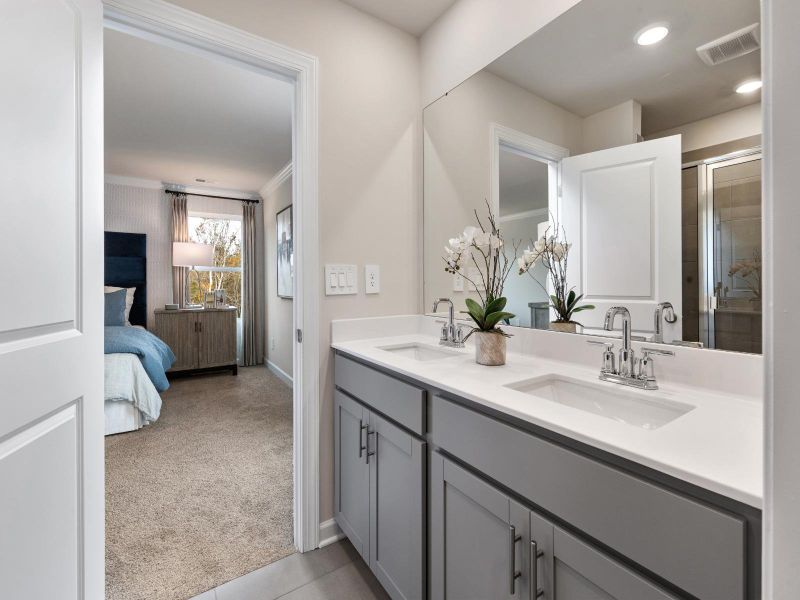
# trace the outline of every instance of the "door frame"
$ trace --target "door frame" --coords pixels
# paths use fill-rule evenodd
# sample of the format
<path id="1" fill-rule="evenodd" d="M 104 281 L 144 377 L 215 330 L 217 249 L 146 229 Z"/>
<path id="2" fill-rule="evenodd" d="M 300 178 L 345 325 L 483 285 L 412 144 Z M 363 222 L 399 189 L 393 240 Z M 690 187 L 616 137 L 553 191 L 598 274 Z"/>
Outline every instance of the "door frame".
<path id="1" fill-rule="evenodd" d="M 296 335 L 293 345 L 294 372 L 293 399 L 293 508 L 294 544 L 298 551 L 306 552 L 319 546 L 319 350 L 318 213 L 318 59 L 311 55 L 279 44 L 160 0 L 104 0 L 104 26 L 194 53 L 224 60 L 281 78 L 294 85 L 292 143 L 295 274 L 295 297 L 293 305 L 293 318 Z"/>

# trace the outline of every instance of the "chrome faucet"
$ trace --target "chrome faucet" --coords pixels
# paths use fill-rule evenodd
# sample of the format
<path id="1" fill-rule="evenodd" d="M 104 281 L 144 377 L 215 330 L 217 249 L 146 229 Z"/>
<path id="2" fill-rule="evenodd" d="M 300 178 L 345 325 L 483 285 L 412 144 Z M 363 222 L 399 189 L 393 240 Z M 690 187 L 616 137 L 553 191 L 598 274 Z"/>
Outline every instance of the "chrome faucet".
<path id="1" fill-rule="evenodd" d="M 654 314 L 654 330 L 653 343 L 663 343 L 663 337 L 662 318 L 668 323 L 672 324 L 677 321 L 677 317 L 674 312 L 674 306 L 669 302 L 661 302 L 656 306 Z"/>
<path id="2" fill-rule="evenodd" d="M 618 374 L 623 377 L 632 377 L 634 372 L 634 353 L 631 347 L 631 319 L 629 310 L 625 307 L 619 306 L 615 306 L 608 309 L 605 317 L 604 328 L 607 331 L 613 331 L 616 315 L 621 315 L 622 319 L 622 347 L 619 352 L 619 363 Z"/>
<path id="3" fill-rule="evenodd" d="M 622 347 L 619 352 L 619 367 L 615 369 L 614 356 L 612 352 L 613 343 L 607 341 L 587 340 L 590 344 L 604 345 L 604 350 L 601 371 L 599 377 L 602 380 L 647 390 L 654 390 L 658 389 L 653 366 L 653 355 L 674 356 L 674 352 L 652 348 L 642 348 L 642 357 L 636 361 L 634 351 L 631 346 L 631 320 L 629 311 L 626 307 L 615 306 L 608 310 L 605 317 L 604 329 L 609 331 L 613 329 L 614 322 L 617 315 L 622 315 Z"/>
<path id="4" fill-rule="evenodd" d="M 433 312 L 437 312 L 440 303 L 448 303 L 448 322 L 442 326 L 439 344 L 452 347 L 464 347 L 463 334 L 460 326 L 456 325 L 454 319 L 454 303 L 448 298 L 439 298 L 433 302 Z"/>

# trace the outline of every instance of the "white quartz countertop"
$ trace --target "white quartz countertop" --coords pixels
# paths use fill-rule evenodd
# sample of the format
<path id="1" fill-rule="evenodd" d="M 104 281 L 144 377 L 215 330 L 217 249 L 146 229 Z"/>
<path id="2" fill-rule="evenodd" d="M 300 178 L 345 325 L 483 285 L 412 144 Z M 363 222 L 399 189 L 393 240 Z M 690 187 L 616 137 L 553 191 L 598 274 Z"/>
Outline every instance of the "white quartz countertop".
<path id="1" fill-rule="evenodd" d="M 457 356 L 428 361 L 420 361 L 384 350 L 379 347 L 411 343 L 438 344 L 430 334 L 411 334 L 333 342 L 332 346 L 342 352 L 483 405 L 733 499 L 760 509 L 763 495 L 762 472 L 762 404 L 752 398 L 659 381 L 660 390 L 639 393 L 694 406 L 692 410 L 657 429 L 645 429 L 558 403 L 534 397 L 503 385 L 550 374 L 568 377 L 596 385 L 608 386 L 609 391 L 631 389 L 617 384 L 598 381 L 598 370 L 578 364 L 551 360 L 527 354 L 508 353 L 506 366 L 488 367 L 475 364 L 473 348 L 460 349 Z"/>

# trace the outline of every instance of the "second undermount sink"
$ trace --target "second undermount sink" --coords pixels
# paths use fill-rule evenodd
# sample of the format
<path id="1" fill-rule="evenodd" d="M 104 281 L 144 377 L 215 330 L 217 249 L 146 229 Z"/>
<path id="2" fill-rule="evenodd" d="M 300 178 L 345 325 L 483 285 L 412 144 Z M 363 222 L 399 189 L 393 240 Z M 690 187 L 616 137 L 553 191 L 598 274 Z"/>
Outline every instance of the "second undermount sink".
<path id="1" fill-rule="evenodd" d="M 655 430 L 694 409 L 692 405 L 656 397 L 646 397 L 653 392 L 637 392 L 625 389 L 620 386 L 620 390 L 608 388 L 606 384 L 594 385 L 567 377 L 553 375 L 526 380 L 509 384 L 505 386 L 534 397 L 568 406 L 647 430 Z"/>
<path id="2" fill-rule="evenodd" d="M 377 347 L 378 349 L 419 361 L 429 361 L 460 356 L 464 353 L 449 349 L 423 343 L 413 342 L 409 343 L 384 346 Z"/>

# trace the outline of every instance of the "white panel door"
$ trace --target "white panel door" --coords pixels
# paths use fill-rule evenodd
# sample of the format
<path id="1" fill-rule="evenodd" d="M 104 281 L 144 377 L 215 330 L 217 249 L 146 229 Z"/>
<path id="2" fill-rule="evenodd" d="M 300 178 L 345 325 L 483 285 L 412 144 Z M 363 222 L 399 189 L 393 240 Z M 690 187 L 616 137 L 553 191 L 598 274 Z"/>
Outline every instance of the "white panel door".
<path id="1" fill-rule="evenodd" d="M 667 301 L 672 303 L 678 316 L 681 312 L 682 291 L 681 194 L 681 156 L 680 135 L 665 138 L 568 157 L 562 160 L 562 189 L 558 217 L 569 241 L 573 246 L 569 256 L 568 279 L 577 292 L 585 294 L 584 302 L 596 306 L 596 310 L 580 312 L 576 317 L 586 328 L 602 328 L 606 310 L 613 305 L 627 306 L 631 313 L 634 331 L 653 332 L 656 303 Z M 681 339 L 681 316 L 674 325 L 662 321 L 665 340 Z"/>
<path id="2" fill-rule="evenodd" d="M 0 295 L 0 597 L 21 600 L 99 599 L 104 595 L 103 542 L 104 505 L 103 452 L 103 334 L 102 273 L 103 269 L 102 134 L 102 11 L 101 0 L 0 0 L 0 82 L 0 165 L 0 243 L 3 289 Z"/>

